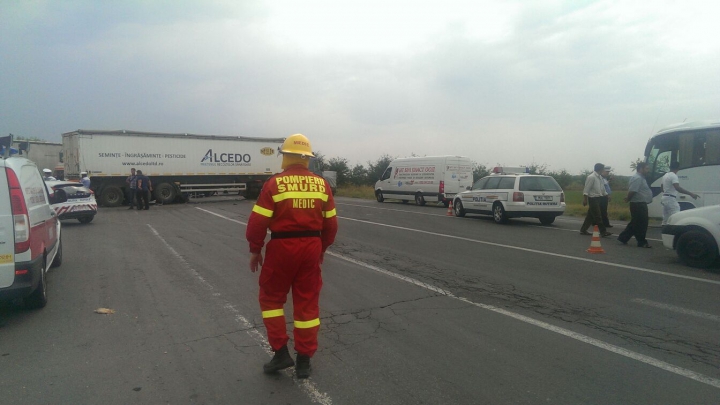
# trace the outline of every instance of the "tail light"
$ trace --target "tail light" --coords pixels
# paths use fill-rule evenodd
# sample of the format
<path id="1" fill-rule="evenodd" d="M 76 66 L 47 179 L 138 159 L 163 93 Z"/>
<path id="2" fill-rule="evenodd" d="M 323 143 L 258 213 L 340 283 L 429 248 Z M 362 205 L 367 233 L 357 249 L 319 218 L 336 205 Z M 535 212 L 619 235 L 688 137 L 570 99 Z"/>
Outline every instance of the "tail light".
<path id="1" fill-rule="evenodd" d="M 520 192 L 514 192 L 513 195 L 513 202 L 524 202 L 524 193 Z"/>
<path id="2" fill-rule="evenodd" d="M 11 206 L 14 221 L 15 253 L 22 253 L 26 251 L 30 248 L 30 226 L 27 207 L 22 189 L 16 174 L 12 169 L 6 167 L 6 173 L 10 190 Z"/>
<path id="3" fill-rule="evenodd" d="M 562 192 L 560 198 L 560 202 L 565 202 L 565 199 L 564 192 Z"/>
<path id="4" fill-rule="evenodd" d="M 439 184 L 439 193 L 444 194 L 444 181 L 441 180 Z"/>

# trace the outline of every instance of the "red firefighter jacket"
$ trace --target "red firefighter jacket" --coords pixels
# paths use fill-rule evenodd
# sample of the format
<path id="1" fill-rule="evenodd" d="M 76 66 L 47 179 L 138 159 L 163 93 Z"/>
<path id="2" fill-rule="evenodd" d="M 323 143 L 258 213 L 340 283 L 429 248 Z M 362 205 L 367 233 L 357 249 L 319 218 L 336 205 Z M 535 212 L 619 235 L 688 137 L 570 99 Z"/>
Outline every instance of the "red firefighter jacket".
<path id="1" fill-rule="evenodd" d="M 259 197 L 250 216 L 246 232 L 246 237 L 249 242 L 251 253 L 259 253 L 263 247 L 268 228 L 273 232 L 321 231 L 321 235 L 323 252 L 333 243 L 337 232 L 337 220 L 334 200 L 328 184 L 323 178 L 314 174 L 302 165 L 291 165 L 282 172 L 272 177 L 264 184 Z"/>

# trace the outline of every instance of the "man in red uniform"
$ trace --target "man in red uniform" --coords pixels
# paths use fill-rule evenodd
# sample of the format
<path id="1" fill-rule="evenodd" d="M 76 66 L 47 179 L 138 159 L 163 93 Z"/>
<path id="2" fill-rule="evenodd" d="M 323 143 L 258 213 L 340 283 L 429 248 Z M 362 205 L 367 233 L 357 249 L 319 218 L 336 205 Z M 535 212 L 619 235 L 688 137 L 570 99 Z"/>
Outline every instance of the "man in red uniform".
<path id="1" fill-rule="evenodd" d="M 323 178 L 308 171 L 309 158 L 314 156 L 309 140 L 303 134 L 294 134 L 285 140 L 280 150 L 283 155 L 282 167 L 284 171 L 272 177 L 265 183 L 249 218 L 246 234 L 250 247 L 250 270 L 255 273 L 261 265 L 259 301 L 270 344 L 275 354 L 271 361 L 264 365 L 264 373 L 271 373 L 296 365 L 287 349 L 288 337 L 283 309 L 288 293 L 292 287 L 295 349 L 297 353 L 296 378 L 301 379 L 310 377 L 310 360 L 317 348 L 317 335 L 320 323 L 318 303 L 322 282 L 320 265 L 323 261 L 325 251 L 334 241 L 337 230 L 336 210 L 330 187 Z M 268 227 L 271 232 L 271 239 L 267 244 L 264 262 L 262 252 Z"/>

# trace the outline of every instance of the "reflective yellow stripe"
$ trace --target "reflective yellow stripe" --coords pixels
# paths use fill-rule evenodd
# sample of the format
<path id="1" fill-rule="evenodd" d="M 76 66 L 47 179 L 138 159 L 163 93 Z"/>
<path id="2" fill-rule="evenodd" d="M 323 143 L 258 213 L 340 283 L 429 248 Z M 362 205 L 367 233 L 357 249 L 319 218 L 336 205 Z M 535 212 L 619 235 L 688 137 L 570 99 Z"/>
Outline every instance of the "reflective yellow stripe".
<path id="1" fill-rule="evenodd" d="M 266 209 L 257 205 L 255 205 L 252 210 L 254 212 L 267 217 L 272 217 L 274 212 L 271 210 Z"/>
<path id="2" fill-rule="evenodd" d="M 325 211 L 323 214 L 325 218 L 330 218 L 336 216 L 336 209 L 332 209 L 331 211 Z"/>
<path id="3" fill-rule="evenodd" d="M 286 193 L 281 193 L 273 196 L 273 201 L 276 202 L 282 201 L 288 199 L 295 198 L 302 199 L 300 198 L 309 199 L 320 199 L 325 202 L 328 200 L 328 195 L 324 193 L 316 192 L 284 192 Z"/>
<path id="4" fill-rule="evenodd" d="M 262 311 L 262 317 L 265 318 L 284 316 L 284 310 L 282 309 L 278 309 L 274 310 Z"/>
<path id="5" fill-rule="evenodd" d="M 320 321 L 318 317 L 316 319 L 308 321 L 299 321 L 295 320 L 293 325 L 297 328 L 311 328 L 320 325 Z"/>

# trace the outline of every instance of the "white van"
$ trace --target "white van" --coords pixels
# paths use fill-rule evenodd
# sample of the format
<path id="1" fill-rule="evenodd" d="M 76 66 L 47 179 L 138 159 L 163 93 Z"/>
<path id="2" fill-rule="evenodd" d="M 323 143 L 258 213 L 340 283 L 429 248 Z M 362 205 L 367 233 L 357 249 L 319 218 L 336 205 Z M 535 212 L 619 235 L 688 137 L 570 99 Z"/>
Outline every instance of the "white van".
<path id="1" fill-rule="evenodd" d="M 426 201 L 435 202 L 441 202 L 447 207 L 456 194 L 472 186 L 473 180 L 472 162 L 469 158 L 460 156 L 436 156 L 434 157 L 422 157 L 400 158 L 392 161 L 374 187 L 377 201 L 382 203 L 385 198 L 398 199 L 405 203 L 413 198 L 418 205 L 425 205 Z"/>
<path id="2" fill-rule="evenodd" d="M 0 301 L 10 301 L 16 299 L 24 299 L 25 306 L 29 308 L 43 308 L 47 302 L 47 293 L 46 274 L 49 268 L 60 266 L 62 259 L 61 225 L 56 213 L 50 205 L 54 202 L 64 202 L 67 198 L 64 191 L 55 191 L 56 196 L 51 198 L 35 163 L 23 157 L 10 157 L 5 159 L 0 159 Z"/>

